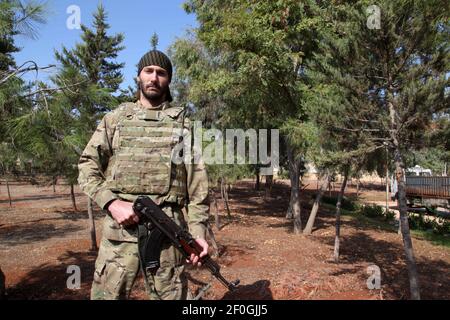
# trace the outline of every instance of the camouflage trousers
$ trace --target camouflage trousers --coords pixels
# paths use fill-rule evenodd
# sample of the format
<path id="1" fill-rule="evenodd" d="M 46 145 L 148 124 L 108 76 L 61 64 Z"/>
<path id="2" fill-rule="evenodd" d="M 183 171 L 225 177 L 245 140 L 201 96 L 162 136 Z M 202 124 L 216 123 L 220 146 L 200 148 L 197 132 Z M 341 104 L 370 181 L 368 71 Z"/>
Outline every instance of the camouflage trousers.
<path id="1" fill-rule="evenodd" d="M 91 300 L 105 300 L 128 299 L 137 274 L 141 271 L 137 243 L 133 242 L 116 241 L 103 238 L 101 242 L 98 256 L 95 265 L 94 279 L 92 284 L 91 295 Z M 150 300 L 183 300 L 190 299 L 188 292 L 187 279 L 184 274 L 183 258 L 180 252 L 171 244 L 167 243 L 162 248 L 160 260 L 160 267 L 155 275 L 148 274 L 145 283 L 147 293 Z"/>

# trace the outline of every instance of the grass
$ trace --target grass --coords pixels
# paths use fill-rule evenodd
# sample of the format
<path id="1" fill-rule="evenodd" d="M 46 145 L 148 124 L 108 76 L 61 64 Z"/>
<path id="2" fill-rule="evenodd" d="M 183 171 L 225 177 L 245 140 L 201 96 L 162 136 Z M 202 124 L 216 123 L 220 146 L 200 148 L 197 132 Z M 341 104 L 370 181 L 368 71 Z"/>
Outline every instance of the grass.
<path id="1" fill-rule="evenodd" d="M 351 211 L 352 210 L 341 209 L 341 215 L 348 217 L 352 220 L 356 220 L 362 224 L 366 227 L 370 227 L 374 229 L 397 233 L 397 227 L 393 225 L 386 221 L 381 220 L 374 218 L 367 217 L 361 214 L 359 214 L 357 210 Z M 445 247 L 450 249 L 450 235 L 441 235 L 431 232 L 433 231 L 414 230 L 410 230 L 412 237 L 417 239 L 429 241 L 432 244 Z M 321 207 L 334 212 L 337 206 L 327 203 L 321 203 Z"/>
<path id="2" fill-rule="evenodd" d="M 442 246 L 448 248 L 450 248 L 450 236 L 448 235 L 442 235 L 436 234 L 431 231 L 415 230 L 411 230 L 411 233 L 413 237 L 418 239 L 425 240 L 426 240 L 436 245 Z"/>
<path id="3" fill-rule="evenodd" d="M 356 220 L 361 223 L 365 227 L 369 227 L 375 229 L 391 232 L 397 232 L 397 228 L 385 221 L 380 220 L 372 218 L 359 214 L 357 210 L 351 210 L 341 209 L 341 216 L 347 217 L 351 220 Z M 333 205 L 324 203 L 321 206 L 330 210 L 333 211 L 337 208 Z"/>

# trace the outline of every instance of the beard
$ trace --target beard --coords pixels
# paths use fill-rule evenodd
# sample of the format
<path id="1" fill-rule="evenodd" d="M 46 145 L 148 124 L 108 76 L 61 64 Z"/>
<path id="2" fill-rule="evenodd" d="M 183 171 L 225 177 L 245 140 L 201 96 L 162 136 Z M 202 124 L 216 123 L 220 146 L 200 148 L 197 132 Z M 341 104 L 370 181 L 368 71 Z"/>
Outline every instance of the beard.
<path id="1" fill-rule="evenodd" d="M 164 88 L 159 87 L 161 86 L 153 85 L 146 85 L 144 86 L 139 83 L 139 88 L 141 92 L 146 99 L 150 101 L 157 101 L 161 100 L 166 93 L 168 87 Z M 147 89 L 152 87 L 157 89 L 157 91 L 149 90 Z"/>

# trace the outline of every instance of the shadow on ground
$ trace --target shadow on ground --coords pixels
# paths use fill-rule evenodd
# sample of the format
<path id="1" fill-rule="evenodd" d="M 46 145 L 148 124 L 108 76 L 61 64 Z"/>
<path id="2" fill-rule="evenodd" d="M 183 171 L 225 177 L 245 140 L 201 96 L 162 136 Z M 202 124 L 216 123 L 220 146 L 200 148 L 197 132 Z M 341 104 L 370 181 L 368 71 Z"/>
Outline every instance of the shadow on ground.
<path id="1" fill-rule="evenodd" d="M 44 200 L 61 199 L 67 198 L 71 196 L 70 194 L 57 194 L 53 195 L 27 195 L 26 197 L 18 198 L 12 197 L 12 203 L 26 201 Z M 5 203 L 9 203 L 9 199 L 2 199 L 4 200 L 0 200 L 0 204 Z M 79 193 L 75 193 L 75 197 L 80 197 L 84 195 L 85 194 Z"/>
<path id="2" fill-rule="evenodd" d="M 273 296 L 270 287 L 270 281 L 266 280 L 259 280 L 252 284 L 248 285 L 239 285 L 235 291 L 229 291 L 219 300 L 273 300 Z"/>
<path id="3" fill-rule="evenodd" d="M 76 252 L 68 251 L 58 258 L 60 264 L 44 264 L 37 267 L 24 276 L 22 280 L 14 286 L 7 289 L 7 299 L 12 300 L 53 300 L 58 299 L 62 300 L 83 299 L 89 299 L 89 293 L 92 281 L 94 270 L 94 264 L 97 252 Z M 73 272 L 67 273 L 68 269 L 71 265 L 80 267 L 81 285 L 80 289 L 68 289 L 67 286 L 68 279 L 70 284 L 73 284 L 69 277 L 73 276 Z"/>
<path id="4" fill-rule="evenodd" d="M 2 244 L 6 244 L 10 246 L 15 246 L 25 244 L 32 242 L 45 240 L 56 237 L 62 237 L 70 233 L 85 230 L 87 225 L 80 225 L 66 224 L 62 226 L 58 221 L 70 221 L 75 222 L 81 220 L 87 220 L 89 215 L 85 212 L 76 212 L 68 210 L 69 211 L 59 211 L 55 212 L 61 216 L 58 216 L 18 222 L 13 223 L 15 224 L 4 224 L 0 225 L 0 240 Z M 104 217 L 104 214 L 100 211 L 94 211 L 94 219 L 98 220 Z"/>
<path id="5" fill-rule="evenodd" d="M 348 273 L 360 273 L 362 281 L 366 282 L 369 276 L 373 274 L 366 270 L 362 274 L 360 268 L 356 267 L 346 268 L 345 265 L 356 265 L 360 264 L 365 265 L 375 265 L 379 267 L 381 272 L 381 284 L 383 291 L 389 298 L 396 299 L 409 299 L 409 280 L 404 255 L 404 250 L 401 242 L 397 243 L 387 240 L 375 239 L 366 233 L 359 231 L 353 234 L 341 237 L 339 265 L 343 267 L 340 271 L 330 274 L 333 276 L 337 276 Z M 450 292 L 443 290 L 443 288 L 450 288 L 450 264 L 442 260 L 433 260 L 421 257 L 416 258 L 422 299 L 450 299 Z M 317 236 L 313 239 L 334 247 L 334 236 Z"/>

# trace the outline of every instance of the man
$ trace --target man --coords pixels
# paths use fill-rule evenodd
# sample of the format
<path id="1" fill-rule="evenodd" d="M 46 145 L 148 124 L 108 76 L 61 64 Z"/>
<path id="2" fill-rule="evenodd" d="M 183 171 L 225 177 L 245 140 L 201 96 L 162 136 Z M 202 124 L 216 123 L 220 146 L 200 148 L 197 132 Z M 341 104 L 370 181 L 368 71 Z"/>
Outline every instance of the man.
<path id="1" fill-rule="evenodd" d="M 79 183 L 83 191 L 107 212 L 104 222 L 99 252 L 95 265 L 95 270 L 90 299 L 119 299 L 128 298 L 135 279 L 141 267 L 137 241 L 139 219 L 132 209 L 132 204 L 138 195 L 148 195 L 179 225 L 187 228 L 204 250 L 199 256 L 191 255 L 189 262 L 196 266 L 200 265 L 199 258 L 207 254 L 208 247 L 205 236 L 209 213 L 208 198 L 208 180 L 204 164 L 200 161 L 177 164 L 173 161 L 174 146 L 181 141 L 179 132 L 189 132 L 188 119 L 185 119 L 183 109 L 171 106 L 172 99 L 169 88 L 172 76 L 172 65 L 168 57 L 160 51 L 152 50 L 141 58 L 138 65 L 138 101 L 134 103 L 124 103 L 113 111 L 105 115 L 86 147 L 79 161 Z M 166 242 L 161 250 L 160 267 L 154 275 L 143 272 L 149 299 L 188 299 L 188 293 L 182 255 L 172 244 Z M 189 221 L 185 221 L 182 210 L 183 206 L 187 209 Z"/>

